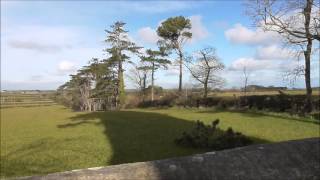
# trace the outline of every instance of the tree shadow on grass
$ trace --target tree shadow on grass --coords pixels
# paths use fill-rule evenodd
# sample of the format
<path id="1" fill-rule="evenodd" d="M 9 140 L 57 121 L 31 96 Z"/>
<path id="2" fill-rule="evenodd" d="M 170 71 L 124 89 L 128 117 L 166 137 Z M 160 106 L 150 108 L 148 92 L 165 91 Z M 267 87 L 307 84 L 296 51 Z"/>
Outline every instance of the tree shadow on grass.
<path id="1" fill-rule="evenodd" d="M 262 112 L 258 112 L 242 110 L 206 110 L 204 111 L 200 111 L 197 113 L 221 113 L 226 112 L 237 113 L 241 113 L 243 116 L 256 118 L 263 117 L 270 117 L 282 119 L 286 120 L 302 122 L 307 123 L 318 124 L 319 126 L 320 122 L 320 121 L 316 120 L 306 119 L 308 118 L 302 118 L 291 116 L 288 115 L 288 116 L 280 114 L 271 114 Z"/>
<path id="2" fill-rule="evenodd" d="M 166 158 L 182 156 L 209 151 L 209 149 L 199 149 L 180 147 L 173 142 L 176 138 L 180 137 L 183 132 L 191 130 L 195 126 L 195 122 L 176 118 L 163 114 L 147 112 L 123 111 L 112 111 L 108 112 L 94 112 L 75 116 L 71 118 L 72 123 L 62 124 L 57 127 L 62 128 L 67 128 L 74 127 L 92 122 L 94 124 L 100 124 L 104 125 L 106 138 L 110 142 L 113 153 L 111 160 L 106 163 L 111 165 L 124 163 L 144 161 L 163 159 Z M 255 138 L 251 138 L 257 143 L 267 143 L 268 141 Z M 100 120 L 99 122 L 95 121 L 98 119 Z"/>

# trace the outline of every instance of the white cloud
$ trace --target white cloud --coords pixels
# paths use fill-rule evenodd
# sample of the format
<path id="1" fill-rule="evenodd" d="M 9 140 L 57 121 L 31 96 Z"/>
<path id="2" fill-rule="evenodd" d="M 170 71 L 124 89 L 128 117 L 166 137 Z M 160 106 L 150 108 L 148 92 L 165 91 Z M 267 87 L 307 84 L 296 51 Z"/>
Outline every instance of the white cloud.
<path id="1" fill-rule="evenodd" d="M 144 27 L 138 30 L 138 35 L 141 40 L 147 43 L 156 43 L 159 39 L 159 38 L 155 30 L 149 27 Z"/>
<path id="2" fill-rule="evenodd" d="M 257 70 L 266 69 L 270 69 L 274 67 L 274 63 L 273 61 L 265 60 L 257 60 L 253 58 L 239 58 L 232 62 L 231 66 L 228 68 L 231 70 L 243 70 L 244 66 L 245 67 L 249 70 Z"/>
<path id="3" fill-rule="evenodd" d="M 294 54 L 293 53 L 293 52 L 288 49 L 282 48 L 276 45 L 269 45 L 271 46 L 259 47 L 257 48 L 255 56 L 256 59 L 273 60 L 279 60 L 292 59 Z"/>
<path id="4" fill-rule="evenodd" d="M 103 53 L 102 50 L 103 46 L 100 42 L 100 36 L 88 36 L 90 30 L 85 27 L 71 26 L 64 26 L 38 25 L 34 24 L 30 25 L 21 25 L 16 23 L 8 22 L 8 24 L 4 24 L 5 27 L 1 33 L 1 50 L 3 50 L 1 54 L 1 74 L 2 80 L 7 82 L 7 88 L 13 88 L 22 89 L 34 87 L 36 89 L 40 88 L 45 89 L 46 86 L 51 89 L 57 88 L 58 82 L 62 83 L 69 79 L 69 74 L 73 74 L 80 66 L 84 65 L 93 57 L 101 58 Z M 73 60 L 71 61 L 62 61 L 64 60 Z M 17 88 L 13 86 L 17 84 Z"/>
<path id="5" fill-rule="evenodd" d="M 192 37 L 191 42 L 195 42 L 199 40 L 201 40 L 207 37 L 209 34 L 205 26 L 203 25 L 202 20 L 202 16 L 198 15 L 193 15 L 195 16 L 190 16 L 189 18 L 191 22 L 192 27 L 191 29 Z"/>
<path id="6" fill-rule="evenodd" d="M 32 41 L 25 41 L 17 40 L 13 40 L 8 42 L 9 44 L 12 48 L 21 49 L 33 50 L 41 52 L 56 52 L 61 50 L 61 47 L 58 46 L 53 44 L 42 44 L 38 42 Z"/>
<path id="7" fill-rule="evenodd" d="M 64 49 L 68 49 L 72 48 L 72 44 L 76 44 L 80 42 L 78 41 L 79 37 L 79 31 L 74 28 L 70 27 L 43 26 L 39 25 L 31 25 L 27 26 L 8 26 L 5 30 L 4 35 L 6 36 L 4 42 L 10 47 L 14 49 L 30 50 L 43 53 L 55 53 Z"/>
<path id="8" fill-rule="evenodd" d="M 287 61 L 284 63 L 284 61 L 270 60 L 259 60 L 252 58 L 238 58 L 227 68 L 223 74 L 223 76 L 227 81 L 227 87 L 244 87 L 244 79 L 243 68 L 246 67 L 248 78 L 248 84 L 262 85 L 267 86 L 272 85 L 283 86 L 284 82 L 282 77 L 283 73 L 283 67 L 286 62 L 289 66 L 292 61 Z"/>
<path id="9" fill-rule="evenodd" d="M 237 44 L 254 45 L 267 45 L 274 44 L 280 41 L 280 39 L 279 35 L 274 32 L 264 32 L 262 29 L 258 29 L 254 31 L 249 29 L 241 24 L 235 24 L 234 27 L 225 31 L 225 35 L 227 39 L 233 43 Z"/>
<path id="10" fill-rule="evenodd" d="M 228 69 L 233 71 L 236 70 L 243 70 L 244 66 L 245 68 L 246 66 L 247 70 L 255 71 L 262 70 L 270 70 L 279 71 L 287 69 L 293 69 L 293 68 L 298 66 L 299 65 L 303 65 L 303 62 L 301 61 L 285 59 L 281 61 L 275 60 L 257 59 L 249 57 L 251 58 L 249 58 L 243 57 L 245 58 L 239 58 L 232 62 Z"/>
<path id="11" fill-rule="evenodd" d="M 168 64 L 168 68 L 169 69 L 165 70 L 164 76 L 174 76 L 178 77 L 180 72 L 178 61 L 172 61 L 172 62 L 169 66 Z M 187 69 L 185 68 L 183 68 L 183 74 L 188 73 Z"/>
<path id="12" fill-rule="evenodd" d="M 284 86 L 289 85 L 284 80 L 283 76 L 285 72 L 289 71 L 299 66 L 303 65 L 303 61 L 292 60 L 288 59 L 284 59 L 280 61 L 278 60 L 261 60 L 253 58 L 239 58 L 234 61 L 231 64 L 225 71 L 222 75 L 226 78 L 229 87 L 235 86 L 239 87 L 243 86 L 243 73 L 243 69 L 245 66 L 249 75 L 249 80 L 250 84 L 264 85 L 265 86 L 271 85 Z M 319 84 L 316 75 L 319 70 L 317 67 L 316 69 L 312 71 L 312 85 L 315 86 Z M 303 77 L 302 76 L 301 81 L 297 82 L 296 87 L 304 87 Z"/>
<path id="13" fill-rule="evenodd" d="M 76 67 L 74 63 L 69 61 L 63 61 L 59 63 L 58 66 L 58 72 L 59 74 L 63 74 L 63 75 L 68 73 L 72 73 L 76 71 Z"/>
<path id="14" fill-rule="evenodd" d="M 179 71 L 180 70 L 171 68 L 167 70 L 166 69 L 165 76 L 178 76 L 179 75 Z"/>

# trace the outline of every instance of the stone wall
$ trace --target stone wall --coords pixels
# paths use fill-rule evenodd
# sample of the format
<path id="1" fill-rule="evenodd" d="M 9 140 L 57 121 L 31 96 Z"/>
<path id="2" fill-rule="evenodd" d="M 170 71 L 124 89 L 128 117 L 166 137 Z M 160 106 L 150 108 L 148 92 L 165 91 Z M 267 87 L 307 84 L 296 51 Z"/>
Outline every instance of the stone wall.
<path id="1" fill-rule="evenodd" d="M 190 180 L 202 180 L 206 179 L 217 180 L 296 180 L 320 180 L 320 138 L 307 139 L 270 144 L 248 146 L 246 147 L 195 155 L 191 156 L 161 160 L 146 162 L 142 162 L 103 167 L 92 168 L 52 174 L 44 176 L 25 177 L 20 179 L 42 180 L 63 179 L 75 179 L 84 180 L 88 179 L 105 180 L 115 180 L 128 179 L 133 180 L 137 179 L 142 180 L 169 180 L 173 179 Z"/>

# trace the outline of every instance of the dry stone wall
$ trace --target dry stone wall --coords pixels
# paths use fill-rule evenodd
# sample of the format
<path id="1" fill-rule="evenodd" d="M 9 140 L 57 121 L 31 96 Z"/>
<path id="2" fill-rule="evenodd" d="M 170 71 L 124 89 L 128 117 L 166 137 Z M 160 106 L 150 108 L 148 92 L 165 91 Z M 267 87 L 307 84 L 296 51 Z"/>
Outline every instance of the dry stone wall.
<path id="1" fill-rule="evenodd" d="M 207 179 L 214 180 L 320 180 L 320 138 L 309 139 L 299 140 L 270 144 L 256 145 L 228 150 L 207 153 L 184 157 L 161 160 L 146 162 L 141 162 L 104 167 L 91 168 L 60 173 L 56 173 L 43 176 L 26 177 L 21 179 L 36 180 L 47 180 L 60 179 L 71 180 L 75 179 L 80 180 L 86 180 L 90 179 L 101 180 L 177 180 L 203 180 Z"/>

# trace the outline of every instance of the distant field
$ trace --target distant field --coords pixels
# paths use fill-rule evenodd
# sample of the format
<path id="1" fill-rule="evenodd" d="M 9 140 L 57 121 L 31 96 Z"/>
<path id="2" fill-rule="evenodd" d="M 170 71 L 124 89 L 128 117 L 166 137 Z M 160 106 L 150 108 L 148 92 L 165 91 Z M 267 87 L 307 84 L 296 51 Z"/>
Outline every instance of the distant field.
<path id="1" fill-rule="evenodd" d="M 300 119 L 296 119 L 274 115 L 265 115 L 253 113 L 242 113 L 238 112 L 186 109 L 140 109 L 121 111 L 88 113 L 84 112 L 74 112 L 62 106 L 54 105 L 50 106 L 1 108 L 1 177 L 9 177 L 41 174 L 89 167 L 102 166 L 123 163 L 152 160 L 194 154 L 209 150 L 203 149 L 192 149 L 179 147 L 173 142 L 176 137 L 180 136 L 182 132 L 191 128 L 194 124 L 193 120 L 199 120 L 209 123 L 216 118 L 220 118 L 223 130 L 230 126 L 236 130 L 255 139 L 257 143 L 265 143 L 312 137 L 319 137 L 319 124 Z"/>
<path id="2" fill-rule="evenodd" d="M 41 106 L 45 106 L 53 105 L 57 104 L 51 99 L 51 94 L 53 93 L 39 93 L 29 94 L 21 93 L 15 92 L 17 93 L 1 93 L 0 96 L 1 108 L 18 107 L 22 107 Z"/>
<path id="3" fill-rule="evenodd" d="M 224 91 L 220 92 L 213 93 L 215 92 L 213 92 L 208 95 L 213 96 L 235 96 L 233 95 L 239 96 L 243 96 L 244 94 L 243 92 L 239 91 L 233 91 L 235 92 L 229 91 Z M 245 94 L 250 95 L 275 95 L 279 94 L 279 91 L 255 91 L 253 92 L 248 92 Z M 291 95 L 298 95 L 307 93 L 305 91 L 305 90 L 285 90 L 284 93 Z M 313 94 L 316 95 L 320 95 L 320 91 L 318 90 L 313 90 Z"/>

